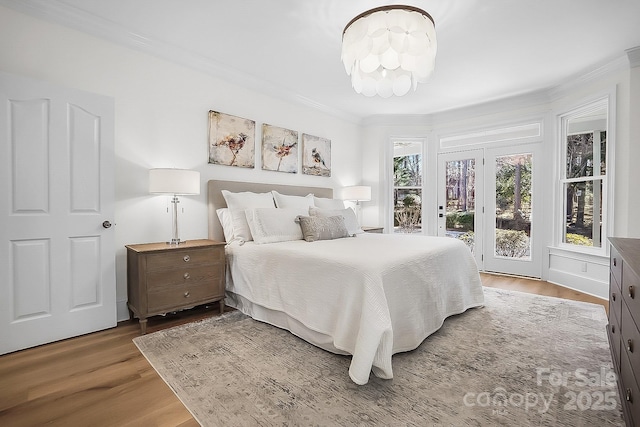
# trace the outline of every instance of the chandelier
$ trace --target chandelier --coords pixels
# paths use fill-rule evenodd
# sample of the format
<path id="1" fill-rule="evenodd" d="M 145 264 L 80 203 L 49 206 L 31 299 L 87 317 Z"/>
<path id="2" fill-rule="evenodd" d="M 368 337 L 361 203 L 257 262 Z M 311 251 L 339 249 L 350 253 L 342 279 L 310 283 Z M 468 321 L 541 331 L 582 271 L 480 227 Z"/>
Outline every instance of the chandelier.
<path id="1" fill-rule="evenodd" d="M 426 12 L 416 7 L 400 5 L 391 5 L 371 9 L 357 16 L 348 23 L 343 31 L 342 58 L 347 74 L 351 76 L 353 90 L 366 96 L 379 95 L 385 99 L 393 95 L 400 96 L 405 95 L 411 87 L 416 90 L 417 84 L 426 82 L 433 72 L 437 47 L 434 19 Z"/>

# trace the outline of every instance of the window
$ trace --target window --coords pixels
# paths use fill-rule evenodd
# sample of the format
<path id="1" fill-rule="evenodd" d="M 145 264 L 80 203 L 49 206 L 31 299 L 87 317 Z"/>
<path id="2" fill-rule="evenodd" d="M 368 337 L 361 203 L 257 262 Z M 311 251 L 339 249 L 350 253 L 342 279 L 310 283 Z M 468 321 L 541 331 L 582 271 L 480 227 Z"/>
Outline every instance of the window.
<path id="1" fill-rule="evenodd" d="M 562 117 L 563 140 L 562 145 L 563 166 L 561 170 L 560 189 L 562 196 L 562 243 L 575 246 L 601 249 L 606 238 L 607 174 L 608 145 L 607 136 L 607 102 L 605 100 Z"/>
<path id="2" fill-rule="evenodd" d="M 422 209 L 423 159 L 423 141 L 399 140 L 393 142 L 393 202 L 394 232 L 411 233 L 417 233 L 422 231 Z"/>

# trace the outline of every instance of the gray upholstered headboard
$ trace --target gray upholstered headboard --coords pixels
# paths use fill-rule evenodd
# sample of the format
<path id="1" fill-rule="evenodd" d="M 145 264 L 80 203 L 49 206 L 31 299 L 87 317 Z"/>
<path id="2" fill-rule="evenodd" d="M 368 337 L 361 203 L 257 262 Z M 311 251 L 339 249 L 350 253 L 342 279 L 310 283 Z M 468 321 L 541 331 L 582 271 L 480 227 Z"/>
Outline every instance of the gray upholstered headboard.
<path id="1" fill-rule="evenodd" d="M 208 202 L 208 238 L 213 240 L 224 241 L 224 237 L 222 227 L 215 211 L 220 208 L 226 207 L 226 202 L 220 190 L 227 190 L 233 192 L 238 192 L 249 191 L 259 193 L 268 192 L 274 190 L 282 194 L 304 196 L 311 193 L 318 197 L 329 198 L 333 197 L 333 188 L 311 187 L 257 183 L 234 181 L 209 180 L 207 184 Z"/>

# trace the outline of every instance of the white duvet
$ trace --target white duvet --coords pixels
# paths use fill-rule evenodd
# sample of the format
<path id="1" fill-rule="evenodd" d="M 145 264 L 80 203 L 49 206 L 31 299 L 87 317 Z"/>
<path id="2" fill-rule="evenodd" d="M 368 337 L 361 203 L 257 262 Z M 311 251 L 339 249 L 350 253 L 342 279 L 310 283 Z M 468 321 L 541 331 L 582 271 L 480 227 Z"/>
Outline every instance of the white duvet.
<path id="1" fill-rule="evenodd" d="M 256 318 L 290 330 L 305 339 L 328 350 L 353 355 L 348 375 L 357 384 L 367 384 L 370 372 L 379 377 L 389 379 L 393 377 L 392 354 L 415 349 L 428 336 L 441 328 L 445 318 L 483 304 L 483 292 L 476 264 L 465 244 L 453 238 L 364 233 L 352 238 L 311 242 L 301 240 L 260 245 L 250 242 L 240 245 L 235 243 L 227 247 L 228 272 L 227 287 L 229 304 Z M 272 316 L 254 315 L 271 311 Z"/>

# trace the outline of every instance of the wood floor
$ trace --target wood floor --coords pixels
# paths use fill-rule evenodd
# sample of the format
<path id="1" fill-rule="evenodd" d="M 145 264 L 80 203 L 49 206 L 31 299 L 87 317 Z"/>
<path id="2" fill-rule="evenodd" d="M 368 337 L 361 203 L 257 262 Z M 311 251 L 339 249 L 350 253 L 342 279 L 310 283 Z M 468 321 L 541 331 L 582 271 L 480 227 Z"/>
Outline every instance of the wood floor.
<path id="1" fill-rule="evenodd" d="M 145 426 L 199 426 L 187 410 L 140 353 L 131 340 L 139 334 L 138 323 L 126 321 L 112 329 L 0 356 L 0 426 Z M 483 274 L 482 279 L 485 286 L 521 291 L 606 305 L 605 301 L 542 281 L 511 277 Z M 213 305 L 169 316 L 151 318 L 148 323 L 148 333 L 217 314 L 219 306 Z"/>

